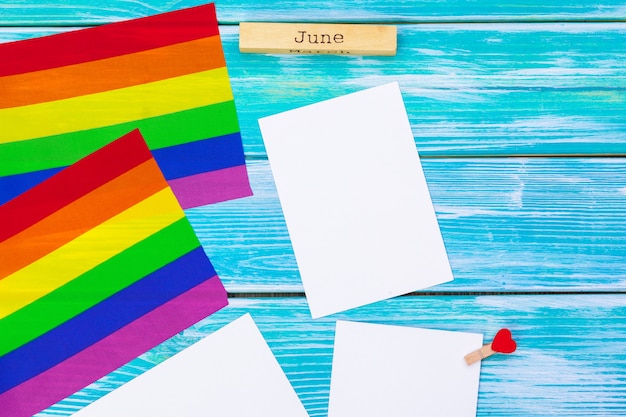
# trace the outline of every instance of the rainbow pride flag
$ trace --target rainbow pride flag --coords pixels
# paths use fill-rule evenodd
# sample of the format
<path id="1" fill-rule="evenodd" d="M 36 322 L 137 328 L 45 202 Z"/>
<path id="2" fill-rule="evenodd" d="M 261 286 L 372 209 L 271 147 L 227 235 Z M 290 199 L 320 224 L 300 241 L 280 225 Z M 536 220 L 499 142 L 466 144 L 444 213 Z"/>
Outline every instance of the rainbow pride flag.
<path id="1" fill-rule="evenodd" d="M 251 195 L 244 159 L 241 137 L 213 4 L 209 4 L 153 16 L 0 45 L 0 205 L 83 157 L 136 128 L 140 129 L 164 175 L 183 208 L 187 208 Z"/>
<path id="2" fill-rule="evenodd" d="M 13 417 L 30 416 L 72 394 L 228 304 L 227 294 L 178 202 L 139 132 L 133 131 L 61 171 L 0 207 L 0 414 Z"/>

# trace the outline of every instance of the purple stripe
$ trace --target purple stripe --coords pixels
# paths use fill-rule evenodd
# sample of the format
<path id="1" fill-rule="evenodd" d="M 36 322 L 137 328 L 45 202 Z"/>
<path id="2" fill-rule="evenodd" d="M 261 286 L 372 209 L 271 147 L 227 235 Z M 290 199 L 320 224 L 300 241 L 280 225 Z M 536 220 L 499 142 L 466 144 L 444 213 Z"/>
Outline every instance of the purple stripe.
<path id="1" fill-rule="evenodd" d="M 12 351 L 0 357 L 0 392 L 7 391 L 68 358 L 127 325 L 150 311 L 193 288 L 216 274 L 202 247 L 199 246 L 168 264 L 126 287 L 56 327 Z"/>
<path id="2" fill-rule="evenodd" d="M 183 209 L 185 209 L 243 197 L 251 196 L 252 194 L 245 165 L 235 166 L 236 167 L 227 168 L 168 181 L 169 184 L 176 196 Z"/>
<path id="3" fill-rule="evenodd" d="M 4 414 L 14 417 L 29 417 L 65 398 L 111 372 L 171 337 L 180 331 L 194 324 L 228 304 L 225 290 L 219 278 L 215 276 L 133 322 L 121 329 L 57 365 L 0 395 L 0 409 Z"/>

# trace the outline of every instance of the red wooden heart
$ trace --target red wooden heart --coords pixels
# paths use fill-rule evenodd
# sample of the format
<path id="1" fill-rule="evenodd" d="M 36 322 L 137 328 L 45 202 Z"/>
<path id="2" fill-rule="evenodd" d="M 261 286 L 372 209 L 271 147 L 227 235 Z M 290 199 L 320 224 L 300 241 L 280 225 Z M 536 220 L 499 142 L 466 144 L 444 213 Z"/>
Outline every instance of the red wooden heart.
<path id="1" fill-rule="evenodd" d="M 512 338 L 511 331 L 505 328 L 498 331 L 493 341 L 491 346 L 492 350 L 497 352 L 504 353 L 513 353 L 516 349 L 516 342 Z"/>

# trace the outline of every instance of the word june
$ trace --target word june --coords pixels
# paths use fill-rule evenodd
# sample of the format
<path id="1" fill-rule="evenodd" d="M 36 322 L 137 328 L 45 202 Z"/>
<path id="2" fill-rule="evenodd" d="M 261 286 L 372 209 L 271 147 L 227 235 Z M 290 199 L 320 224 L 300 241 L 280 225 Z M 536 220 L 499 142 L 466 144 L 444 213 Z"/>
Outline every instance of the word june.
<path id="1" fill-rule="evenodd" d="M 332 36 L 332 38 L 330 34 L 311 34 L 306 31 L 297 31 L 298 35 L 293 39 L 297 43 L 322 44 L 330 44 L 334 43 L 336 44 L 344 42 L 344 37 L 342 33 L 337 33 Z M 304 41 L 308 40 L 308 42 Z"/>

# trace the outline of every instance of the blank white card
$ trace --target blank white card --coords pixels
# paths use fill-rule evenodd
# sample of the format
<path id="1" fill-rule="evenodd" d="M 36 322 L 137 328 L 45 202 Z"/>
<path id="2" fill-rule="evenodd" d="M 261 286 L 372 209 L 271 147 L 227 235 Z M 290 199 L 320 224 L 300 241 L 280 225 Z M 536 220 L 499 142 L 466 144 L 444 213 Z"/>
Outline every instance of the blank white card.
<path id="1" fill-rule="evenodd" d="M 391 83 L 260 119 L 259 123 L 312 317 L 316 318 L 403 294 L 452 280 L 452 273 L 398 84 Z"/>
<path id="2" fill-rule="evenodd" d="M 480 362 L 467 366 L 463 356 L 482 347 L 483 336 L 479 334 L 365 323 L 338 321 L 335 338 L 328 417 L 378 417 L 383 416 L 406 417 L 422 416 L 435 417 L 476 417 L 480 372 Z"/>
<path id="3" fill-rule="evenodd" d="M 160 417 L 185 416 L 256 417 L 308 417 L 307 413 L 250 315 L 246 314 L 119 388 L 76 413 L 75 417 L 137 417 L 141 416 Z"/>

